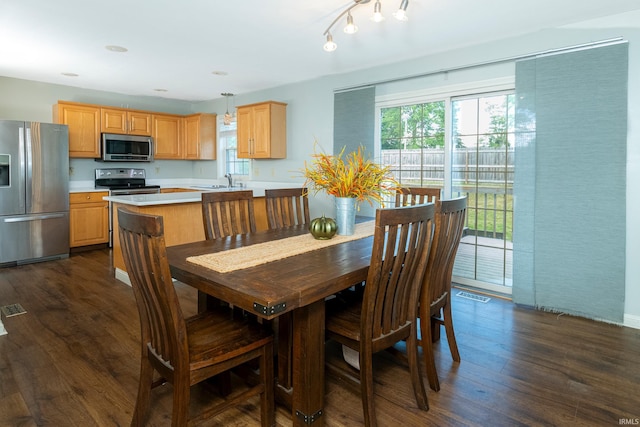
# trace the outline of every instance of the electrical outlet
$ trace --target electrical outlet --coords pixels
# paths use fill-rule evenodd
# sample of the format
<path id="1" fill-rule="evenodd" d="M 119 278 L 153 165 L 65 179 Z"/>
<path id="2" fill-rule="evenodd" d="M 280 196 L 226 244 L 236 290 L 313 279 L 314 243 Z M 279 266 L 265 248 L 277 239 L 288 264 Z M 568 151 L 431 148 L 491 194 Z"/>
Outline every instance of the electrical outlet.
<path id="1" fill-rule="evenodd" d="M 158 167 L 155 168 L 155 173 L 158 174 L 160 173 L 160 168 Z"/>
<path id="2" fill-rule="evenodd" d="M 74 169 L 71 165 L 69 168 L 69 174 L 70 176 L 74 174 Z"/>

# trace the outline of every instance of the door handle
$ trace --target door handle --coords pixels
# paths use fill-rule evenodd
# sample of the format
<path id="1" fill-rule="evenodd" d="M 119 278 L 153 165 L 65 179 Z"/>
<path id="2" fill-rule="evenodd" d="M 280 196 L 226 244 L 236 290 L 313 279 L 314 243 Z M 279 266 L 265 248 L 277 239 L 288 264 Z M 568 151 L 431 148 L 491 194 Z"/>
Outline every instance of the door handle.
<path id="1" fill-rule="evenodd" d="M 4 218 L 3 222 L 7 223 L 28 222 L 28 221 L 41 220 L 61 218 L 65 215 L 61 213 L 56 214 L 34 215 L 16 217 Z"/>

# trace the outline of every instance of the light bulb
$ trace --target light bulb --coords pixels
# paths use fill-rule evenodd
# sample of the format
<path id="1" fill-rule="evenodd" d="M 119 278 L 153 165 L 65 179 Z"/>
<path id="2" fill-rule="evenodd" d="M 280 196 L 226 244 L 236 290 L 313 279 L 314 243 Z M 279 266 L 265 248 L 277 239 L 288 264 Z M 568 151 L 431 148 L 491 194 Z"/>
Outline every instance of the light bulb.
<path id="1" fill-rule="evenodd" d="M 380 22 L 384 20 L 385 19 L 381 12 L 381 5 L 380 0 L 376 0 L 376 2 L 374 6 L 374 13 L 371 19 L 374 22 Z"/>
<path id="2" fill-rule="evenodd" d="M 407 21 L 408 19 L 407 15 L 405 11 L 401 9 L 400 9 L 393 13 L 393 15 L 397 20 L 402 21 Z"/>
<path id="3" fill-rule="evenodd" d="M 397 20 L 402 21 L 407 21 L 408 17 L 406 13 L 406 10 L 408 6 L 408 0 L 402 0 L 402 1 L 399 8 L 396 12 L 393 13 L 393 15 Z"/>
<path id="4" fill-rule="evenodd" d="M 324 50 L 328 52 L 332 52 L 332 51 L 336 50 L 337 46 L 338 45 L 334 42 L 330 33 L 327 33 L 327 40 L 323 47 Z"/>
<path id="5" fill-rule="evenodd" d="M 347 24 L 344 29 L 344 32 L 348 34 L 353 34 L 358 31 L 358 27 L 354 24 L 352 14 L 351 16 L 350 11 L 347 16 Z"/>

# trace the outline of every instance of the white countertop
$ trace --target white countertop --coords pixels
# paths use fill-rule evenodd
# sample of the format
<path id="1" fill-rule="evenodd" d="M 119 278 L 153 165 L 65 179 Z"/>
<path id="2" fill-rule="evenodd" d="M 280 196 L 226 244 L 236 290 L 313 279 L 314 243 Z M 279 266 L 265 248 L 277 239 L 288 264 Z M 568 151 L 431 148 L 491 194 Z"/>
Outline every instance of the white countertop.
<path id="1" fill-rule="evenodd" d="M 214 185 L 221 185 L 221 182 L 217 180 L 202 180 L 180 179 L 174 180 L 170 179 L 168 180 L 147 180 L 147 185 L 159 185 L 161 189 L 170 188 L 191 189 L 194 191 L 231 191 L 225 188 L 221 189 L 209 188 Z M 264 197 L 264 189 L 269 188 L 282 188 L 299 187 L 303 184 L 299 182 L 288 182 L 248 181 L 240 181 L 246 188 L 233 188 L 233 190 L 251 189 L 254 190 L 254 197 Z M 95 188 L 94 181 L 69 181 L 69 193 L 86 192 L 103 192 L 109 190 L 104 188 Z"/>
<path id="2" fill-rule="evenodd" d="M 127 195 L 119 196 L 111 196 L 103 197 L 103 199 L 116 203 L 138 206 L 146 206 L 157 205 L 174 204 L 196 202 L 201 202 L 201 191 L 195 191 L 193 192 L 180 192 L 174 193 L 152 194 Z"/>
<path id="3" fill-rule="evenodd" d="M 165 188 L 179 188 L 192 189 L 195 191 L 154 194 L 145 194 L 114 196 L 103 197 L 104 200 L 128 205 L 141 206 L 172 204 L 197 202 L 201 202 L 201 192 L 208 192 L 235 191 L 252 190 L 254 197 L 264 197 L 266 188 L 288 188 L 302 186 L 298 183 L 285 183 L 269 182 L 255 183 L 251 182 L 247 187 L 235 187 L 231 189 L 225 188 L 207 188 L 212 184 L 198 184 L 189 186 L 179 185 L 168 186 Z"/>

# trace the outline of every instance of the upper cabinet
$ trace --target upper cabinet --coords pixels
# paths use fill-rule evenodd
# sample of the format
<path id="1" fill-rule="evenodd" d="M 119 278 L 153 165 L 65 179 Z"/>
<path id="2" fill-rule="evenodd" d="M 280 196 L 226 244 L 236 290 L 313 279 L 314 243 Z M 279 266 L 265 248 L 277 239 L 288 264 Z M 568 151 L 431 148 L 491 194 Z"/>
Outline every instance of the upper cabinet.
<path id="1" fill-rule="evenodd" d="M 69 136 L 69 156 L 75 158 L 100 158 L 100 107 L 95 105 L 81 104 L 60 101 L 53 108 L 53 123 L 64 124 L 68 126 Z"/>
<path id="2" fill-rule="evenodd" d="M 182 131 L 184 117 L 178 115 L 160 114 L 152 114 L 152 135 L 154 143 L 154 159 L 182 159 L 181 141 L 183 140 Z"/>
<path id="3" fill-rule="evenodd" d="M 109 133 L 152 136 L 154 140 L 154 159 L 216 160 L 216 115 L 203 113 L 193 114 L 187 116 L 126 109 L 114 107 L 59 101 L 53 108 L 53 123 L 66 124 L 69 129 L 69 157 L 74 158 L 101 158 L 100 145 L 101 133 Z"/>
<path id="4" fill-rule="evenodd" d="M 200 113 L 184 117 L 184 155 L 186 159 L 209 160 L 216 160 L 216 114 L 210 114 Z"/>
<path id="5" fill-rule="evenodd" d="M 151 113 L 146 112 L 122 109 L 108 108 L 101 108 L 101 132 L 108 133 L 126 134 L 137 135 L 150 136 L 152 124 L 151 121 Z"/>
<path id="6" fill-rule="evenodd" d="M 286 104 L 272 101 L 254 104 L 237 107 L 237 132 L 238 158 L 252 158 L 256 159 L 271 158 L 286 158 Z"/>

